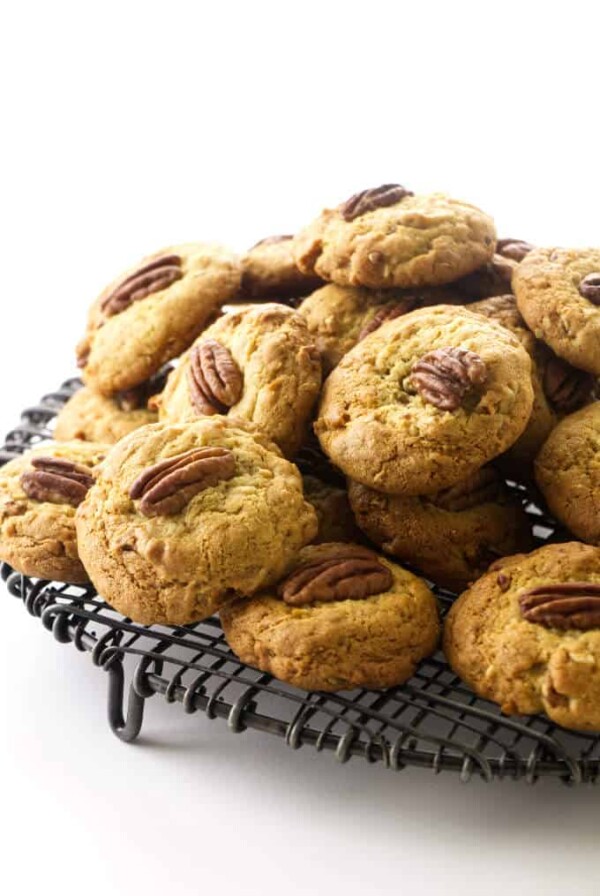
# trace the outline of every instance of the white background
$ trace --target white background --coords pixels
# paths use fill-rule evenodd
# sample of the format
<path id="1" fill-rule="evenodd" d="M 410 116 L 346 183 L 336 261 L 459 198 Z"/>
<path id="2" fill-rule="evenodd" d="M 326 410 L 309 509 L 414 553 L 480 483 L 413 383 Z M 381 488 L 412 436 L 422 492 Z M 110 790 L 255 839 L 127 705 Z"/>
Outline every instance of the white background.
<path id="1" fill-rule="evenodd" d="M 500 234 L 544 244 L 598 244 L 598 30 L 589 3 L 392 3 L 262 2 L 64 3 L 8 3 L 0 14 L 1 136 L 0 414 L 4 431 L 14 423 L 19 411 L 73 372 L 72 354 L 89 301 L 120 269 L 164 244 L 197 239 L 219 239 L 241 249 L 267 234 L 292 231 L 328 205 L 363 187 L 396 180 L 417 191 L 443 189 L 495 213 Z M 598 794 L 590 789 L 571 790 L 555 784 L 462 785 L 454 778 L 407 771 L 397 775 L 353 761 L 345 767 L 305 749 L 295 754 L 278 741 L 252 733 L 233 738 L 222 723 L 184 714 L 156 698 L 149 704 L 144 743 L 125 747 L 110 734 L 104 720 L 106 677 L 70 647 L 61 647 L 7 595 L 2 601 L 0 789 L 0 885 L 5 892 L 86 893 L 302 893 L 598 893 Z"/>

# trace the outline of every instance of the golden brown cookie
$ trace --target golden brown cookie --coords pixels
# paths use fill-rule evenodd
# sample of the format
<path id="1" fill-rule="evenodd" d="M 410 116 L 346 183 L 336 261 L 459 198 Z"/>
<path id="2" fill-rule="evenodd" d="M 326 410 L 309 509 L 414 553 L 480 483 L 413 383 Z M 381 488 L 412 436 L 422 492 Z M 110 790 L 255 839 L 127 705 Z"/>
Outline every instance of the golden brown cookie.
<path id="1" fill-rule="evenodd" d="M 429 494 L 460 482 L 511 445 L 522 432 L 532 411 L 531 360 L 515 336 L 502 326 L 460 307 L 437 306 L 418 310 L 383 324 L 346 355 L 325 382 L 315 430 L 324 450 L 349 477 L 382 492 L 405 494 Z"/>
<path id="2" fill-rule="evenodd" d="M 86 334 L 76 350 L 85 383 L 96 391 L 109 395 L 132 388 L 146 381 L 168 361 L 183 352 L 211 320 L 220 307 L 238 292 L 241 274 L 240 264 L 236 256 L 223 247 L 200 243 L 190 243 L 166 248 L 146 258 L 103 291 L 90 310 Z"/>
<path id="3" fill-rule="evenodd" d="M 349 499 L 358 524 L 368 537 L 388 553 L 416 567 L 430 580 L 453 591 L 460 591 L 486 571 L 491 562 L 502 556 L 534 548 L 531 527 L 520 502 L 512 496 L 495 470 L 488 465 L 457 485 L 429 496 L 411 496 L 387 495 L 353 482 L 349 483 Z"/>
<path id="4" fill-rule="evenodd" d="M 384 688 L 402 683 L 412 675 L 418 662 L 435 650 L 439 635 L 438 613 L 435 599 L 425 582 L 386 559 L 363 547 L 331 543 L 304 548 L 286 580 L 281 581 L 277 590 L 267 591 L 250 600 L 237 600 L 221 610 L 221 620 L 228 644 L 241 660 L 293 685 L 310 690 L 334 691 L 362 687 Z"/>
<path id="5" fill-rule="evenodd" d="M 362 540 L 362 535 L 355 522 L 348 498 L 348 494 L 345 488 L 323 481 L 312 475 L 303 475 L 303 483 L 305 498 L 315 509 L 318 519 L 318 533 L 312 543 L 337 542 L 353 542 Z"/>
<path id="6" fill-rule="evenodd" d="M 310 333 L 321 355 L 324 373 L 328 374 L 348 351 L 387 320 L 395 318 L 425 305 L 462 303 L 462 297 L 448 288 L 438 288 L 403 290 L 396 289 L 376 290 L 332 284 L 328 284 L 314 292 L 304 300 L 298 309 L 306 321 Z"/>
<path id="7" fill-rule="evenodd" d="M 278 301 L 294 304 L 294 300 L 306 296 L 323 284 L 321 278 L 301 272 L 294 261 L 294 237 L 289 234 L 264 238 L 250 248 L 241 260 L 242 274 L 240 297 L 252 301 L 263 300 Z"/>
<path id="8" fill-rule="evenodd" d="M 415 195 L 398 184 L 388 184 L 377 188 L 361 191 L 334 209 L 327 209 L 295 239 L 295 258 L 299 269 L 340 285 L 410 288 L 416 286 L 446 284 L 473 271 L 492 258 L 496 237 L 493 220 L 476 207 L 441 194 Z"/>
<path id="9" fill-rule="evenodd" d="M 527 714 L 544 712 L 557 724 L 578 730 L 600 731 L 600 549 L 573 542 L 546 546 L 529 554 L 502 559 L 455 602 L 446 620 L 444 635 L 444 651 L 453 669 L 479 695 L 498 703 L 506 714 Z"/>
<path id="10" fill-rule="evenodd" d="M 593 544 L 600 544 L 600 402 L 596 401 L 562 420 L 550 435 L 539 453 L 535 463 L 536 480 L 553 515 L 580 539 Z"/>
<path id="11" fill-rule="evenodd" d="M 251 594 L 282 577 L 301 547 L 313 539 L 317 531 L 316 511 L 304 500 L 300 474 L 294 466 L 282 458 L 273 443 L 231 424 L 225 417 L 215 416 L 182 425 L 152 425 L 132 432 L 110 450 L 100 476 L 77 512 L 77 528 L 81 557 L 97 590 L 117 610 L 139 622 L 183 624 L 205 618 L 234 596 Z"/>
<path id="12" fill-rule="evenodd" d="M 75 527 L 75 511 L 92 484 L 108 446 L 78 442 L 49 443 L 26 452 L 0 468 L 0 559 L 25 575 L 68 583 L 87 583 L 88 576 L 79 558 Z"/>
<path id="13" fill-rule="evenodd" d="M 576 367 L 598 376 L 600 375 L 600 249 L 567 249 L 551 248 L 535 250 L 526 255 L 513 275 L 513 285 L 519 309 L 531 330 L 560 356 Z"/>
<path id="14" fill-rule="evenodd" d="M 162 422 L 177 422 L 196 419 L 200 416 L 221 413 L 252 423 L 276 443 L 287 456 L 292 456 L 303 440 L 311 413 L 319 392 L 321 380 L 321 361 L 303 319 L 296 311 L 278 304 L 261 304 L 225 314 L 203 333 L 170 376 L 160 402 L 159 416 Z"/>

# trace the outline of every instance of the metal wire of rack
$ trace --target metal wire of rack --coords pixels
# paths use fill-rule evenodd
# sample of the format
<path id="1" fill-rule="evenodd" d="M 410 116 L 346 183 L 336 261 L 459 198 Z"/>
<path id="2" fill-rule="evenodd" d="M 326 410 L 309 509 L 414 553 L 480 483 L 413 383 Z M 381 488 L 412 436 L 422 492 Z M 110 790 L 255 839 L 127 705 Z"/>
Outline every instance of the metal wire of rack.
<path id="1" fill-rule="evenodd" d="M 161 693 L 168 702 L 180 702 L 187 713 L 202 711 L 210 718 L 223 718 L 234 733 L 250 728 L 281 737 L 293 749 L 309 744 L 318 750 L 334 751 L 340 762 L 357 756 L 397 771 L 410 766 L 458 773 L 464 782 L 475 775 L 487 780 L 513 778 L 533 783 L 541 777 L 554 777 L 571 784 L 600 781 L 600 736 L 567 732 L 543 717 L 504 717 L 495 705 L 478 698 L 455 676 L 439 653 L 423 662 L 412 679 L 401 686 L 384 691 L 361 690 L 334 694 L 308 693 L 286 685 L 238 661 L 225 642 L 216 617 L 186 627 L 141 626 L 113 611 L 92 588 L 31 579 L 2 564 L 0 573 L 8 588 L 60 643 L 72 643 L 77 650 L 89 652 L 93 663 L 108 673 L 108 721 L 113 732 L 126 743 L 135 740 L 141 730 L 146 699 Z M 20 425 L 9 433 L 0 455 L 0 465 L 30 447 L 51 437 L 51 421 L 59 409 L 81 384 L 73 378 L 23 412 Z M 522 491 L 522 498 L 528 512 L 535 517 L 535 530 L 541 542 L 553 536 L 554 524 Z M 454 595 L 436 588 L 442 611 L 448 610 Z"/>

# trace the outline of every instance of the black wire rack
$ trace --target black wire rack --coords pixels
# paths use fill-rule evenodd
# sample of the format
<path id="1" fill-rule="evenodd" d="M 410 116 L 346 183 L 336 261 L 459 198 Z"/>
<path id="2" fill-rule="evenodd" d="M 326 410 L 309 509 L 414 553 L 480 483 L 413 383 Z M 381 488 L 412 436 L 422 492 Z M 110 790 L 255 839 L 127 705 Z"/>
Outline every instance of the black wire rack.
<path id="1" fill-rule="evenodd" d="M 401 686 L 382 691 L 363 690 L 334 694 L 301 691 L 239 662 L 226 645 L 217 618 L 184 627 L 141 626 L 113 611 L 92 588 L 31 579 L 2 564 L 0 573 L 12 595 L 22 600 L 30 615 L 38 617 L 59 643 L 71 643 L 80 651 L 89 652 L 93 663 L 106 671 L 108 678 L 108 721 L 113 732 L 124 741 L 133 742 L 141 731 L 146 700 L 159 693 L 169 702 L 179 701 L 187 714 L 202 710 L 210 719 L 223 718 L 234 733 L 250 728 L 278 736 L 294 749 L 306 745 L 333 752 L 341 762 L 357 756 L 397 771 L 410 766 L 458 773 L 464 782 L 474 775 L 487 780 L 513 778 L 533 783 L 541 777 L 555 777 L 569 784 L 594 783 L 600 778 L 600 736 L 572 733 L 559 728 L 544 717 L 505 717 L 495 705 L 476 697 L 451 671 L 440 653 L 422 662 L 413 678 Z M 52 420 L 65 401 L 80 387 L 80 381 L 73 378 L 23 412 L 20 425 L 10 432 L 0 453 L 0 464 L 51 437 Z M 522 500 L 534 520 L 536 537 L 542 542 L 554 537 L 555 526 L 522 489 Z M 444 613 L 453 601 L 452 593 L 435 589 Z"/>

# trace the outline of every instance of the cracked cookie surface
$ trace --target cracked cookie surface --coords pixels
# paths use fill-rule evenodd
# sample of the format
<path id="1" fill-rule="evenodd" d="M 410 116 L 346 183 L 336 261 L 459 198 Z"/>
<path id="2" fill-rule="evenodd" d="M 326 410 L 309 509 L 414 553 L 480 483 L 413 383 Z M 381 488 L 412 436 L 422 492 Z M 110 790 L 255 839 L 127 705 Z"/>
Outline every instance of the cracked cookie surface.
<path id="1" fill-rule="evenodd" d="M 349 203 L 325 211 L 295 238 L 295 259 L 300 269 L 341 285 L 409 288 L 415 286 L 446 284 L 477 269 L 493 257 L 496 235 L 493 220 L 476 207 L 442 194 L 418 195 L 408 194 L 393 204 L 375 208 L 349 220 L 345 210 Z"/>
<path id="2" fill-rule="evenodd" d="M 85 383 L 97 391 L 107 395 L 134 387 L 147 380 L 167 362 L 185 350 L 210 321 L 221 306 L 238 292 L 241 274 L 238 257 L 223 247 L 200 242 L 168 247 L 147 257 L 108 286 L 100 295 L 90 310 L 86 334 L 77 349 L 78 361 Z"/>
<path id="3" fill-rule="evenodd" d="M 183 425 L 151 425 L 130 434 L 113 447 L 106 459 L 101 475 L 77 513 L 77 528 L 82 559 L 98 592 L 117 610 L 139 622 L 183 624 L 203 619 L 238 594 L 251 594 L 279 578 L 292 563 L 299 549 L 316 535 L 317 522 L 314 510 L 304 499 L 300 474 L 267 439 L 250 433 L 217 415 Z M 227 456 L 229 465 L 226 475 L 210 473 L 200 491 L 195 491 L 194 464 L 184 465 L 189 453 Z M 175 496 L 186 499 L 175 507 L 165 504 L 174 494 L 165 487 L 175 479 Z M 148 507 L 153 492 L 164 499 Z"/>
<path id="4" fill-rule="evenodd" d="M 22 476 L 33 469 L 31 461 L 41 458 L 51 458 L 73 462 L 95 473 L 110 446 L 78 442 L 49 443 L 31 450 L 0 467 L 0 558 L 21 573 L 39 578 L 77 584 L 89 582 L 88 576 L 79 558 L 75 525 L 75 507 L 68 503 L 54 500 L 37 500 L 29 496 L 23 488 Z"/>
<path id="5" fill-rule="evenodd" d="M 359 599 L 343 599 L 326 602 L 316 600 L 300 606 L 290 606 L 273 591 L 267 591 L 249 600 L 238 600 L 221 610 L 221 620 L 228 643 L 241 660 L 293 685 L 310 690 L 334 691 L 362 687 L 385 688 L 401 683 L 410 677 L 419 661 L 434 651 L 439 637 L 439 621 L 436 600 L 424 581 L 382 556 L 374 555 L 389 574 L 390 584 L 384 591 Z M 349 545 L 323 544 L 305 548 L 300 553 L 292 573 L 304 564 L 326 561 Z"/>
<path id="6" fill-rule="evenodd" d="M 428 494 L 450 486 L 467 477 L 510 446 L 524 430 L 533 405 L 530 358 L 518 339 L 503 327 L 465 309 L 451 306 L 436 306 L 415 311 L 384 324 L 346 354 L 324 384 L 315 430 L 324 450 L 347 476 L 379 491 L 411 495 Z M 483 365 L 485 382 L 469 387 L 466 371 L 461 402 L 453 411 L 441 409 L 425 397 L 412 383 L 413 367 L 430 353 L 446 349 L 474 354 Z"/>
<path id="7" fill-rule="evenodd" d="M 225 314 L 204 332 L 171 375 L 159 403 L 159 417 L 164 423 L 198 419 L 199 412 L 193 401 L 193 386 L 190 382 L 193 354 L 208 340 L 216 342 L 228 352 L 241 377 L 241 386 L 232 404 L 221 412 L 251 423 L 273 440 L 287 456 L 292 456 L 304 439 L 309 419 L 318 395 L 321 382 L 321 360 L 303 319 L 295 310 L 278 304 L 270 303 L 251 306 Z"/>
<path id="8" fill-rule="evenodd" d="M 444 650 L 451 667 L 478 694 L 499 704 L 506 714 L 527 714 L 544 712 L 557 724 L 578 730 L 600 731 L 600 627 L 591 627 L 587 630 L 554 627 L 529 621 L 523 615 L 519 598 L 532 589 L 567 585 L 567 591 L 577 583 L 600 586 L 600 549 L 574 542 L 546 546 L 531 553 L 501 560 L 456 601 L 447 617 L 444 630 Z"/>

